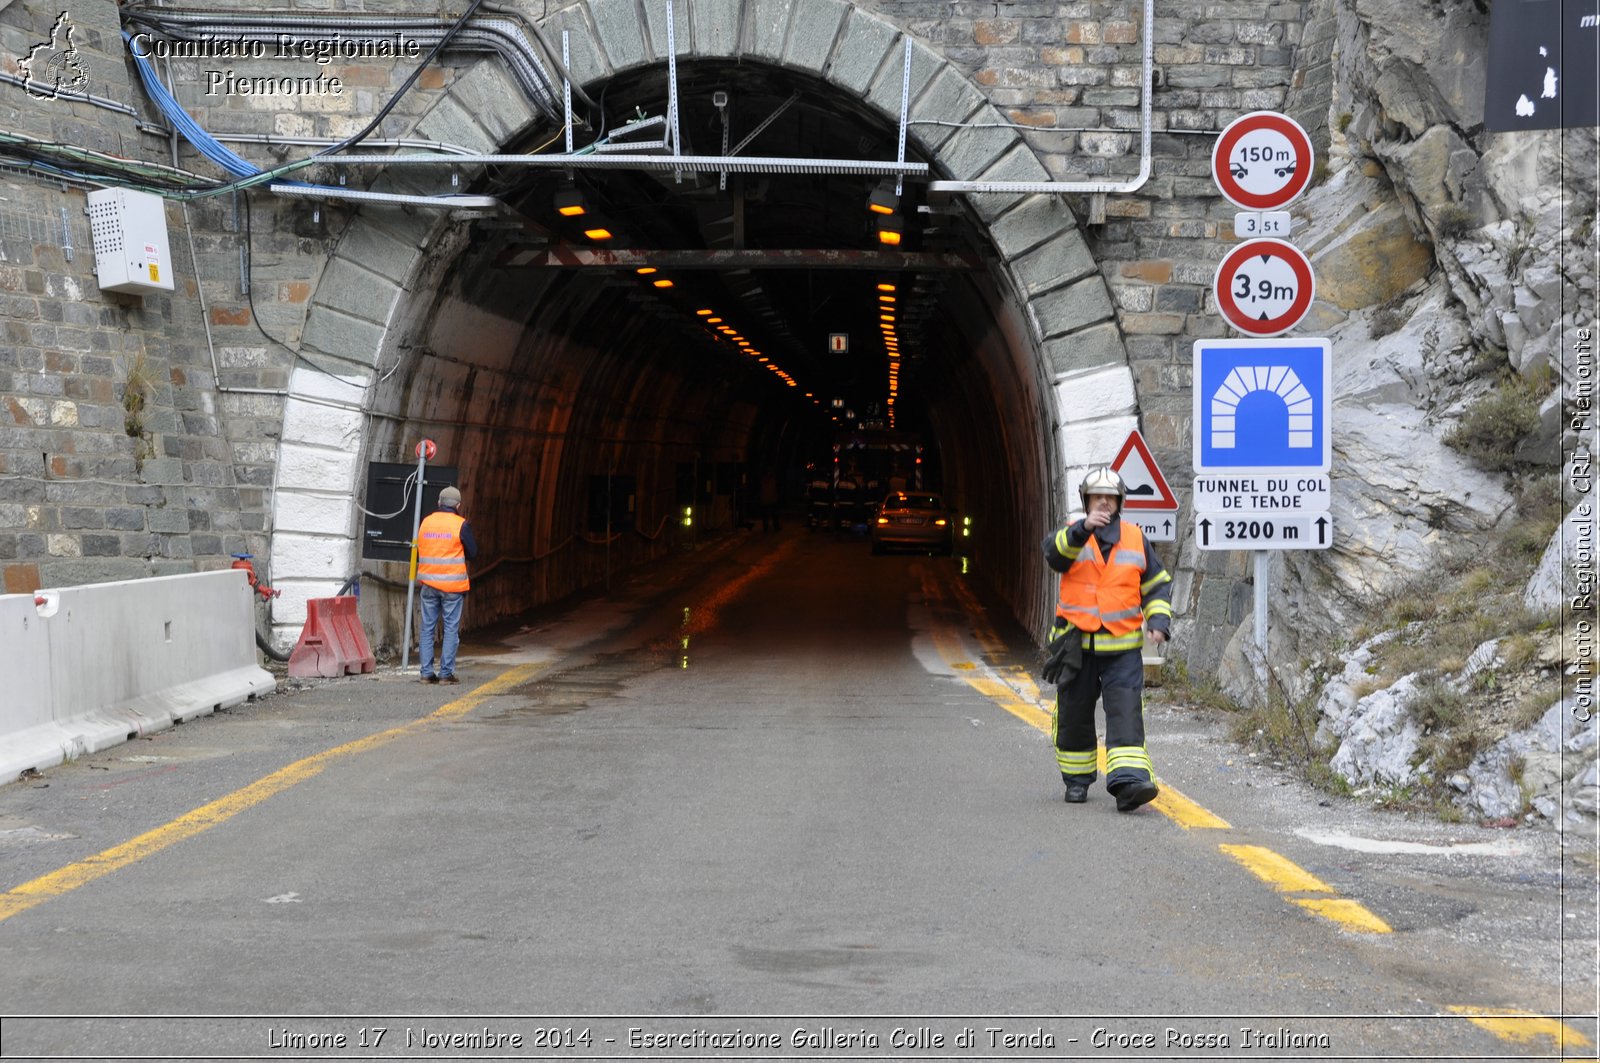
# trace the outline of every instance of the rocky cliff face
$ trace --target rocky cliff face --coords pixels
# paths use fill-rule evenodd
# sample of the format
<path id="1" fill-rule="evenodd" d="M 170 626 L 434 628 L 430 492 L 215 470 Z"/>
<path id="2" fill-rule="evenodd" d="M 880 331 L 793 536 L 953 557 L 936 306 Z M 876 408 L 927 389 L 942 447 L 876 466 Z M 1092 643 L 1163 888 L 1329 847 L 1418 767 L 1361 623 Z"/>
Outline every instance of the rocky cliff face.
<path id="1" fill-rule="evenodd" d="M 1482 129 L 1489 15 L 1468 0 L 1331 0 L 1323 15 L 1336 21 L 1327 175 L 1296 208 L 1296 242 L 1311 255 L 1319 282 L 1316 315 L 1301 331 L 1331 337 L 1336 359 L 1333 517 L 1340 534 L 1329 552 L 1282 552 L 1273 557 L 1271 659 L 1304 660 L 1347 644 L 1358 627 L 1384 627 L 1386 604 L 1427 574 L 1457 571 L 1475 555 L 1489 558 L 1524 516 L 1518 501 L 1530 477 L 1561 477 L 1565 456 L 1590 445 L 1592 434 L 1572 430 L 1573 415 L 1593 380 L 1571 338 L 1595 323 L 1596 129 L 1494 134 Z M 1356 697 L 1353 674 L 1322 687 L 1308 673 L 1284 678 L 1298 698 L 1318 696 L 1323 738 L 1339 745 L 1332 765 L 1354 784 L 1389 784 L 1420 765 L 1416 676 Z M 1444 442 L 1466 413 L 1513 372 L 1538 404 L 1538 425 L 1515 443 L 1515 468 L 1491 472 Z M 1231 641 L 1220 672 L 1226 690 L 1245 699 L 1258 698 L 1266 682 L 1249 620 Z M 1471 806 L 1504 812 L 1504 770 L 1511 753 L 1483 759 L 1483 782 L 1455 780 Z M 1559 536 L 1525 600 L 1549 608 L 1576 566 L 1564 564 Z M 1509 748 L 1555 748 L 1574 738 L 1541 717 L 1539 736 L 1508 736 Z M 1582 811 L 1593 812 L 1593 794 L 1586 790 Z M 1568 486 L 1564 506 L 1578 505 Z"/>

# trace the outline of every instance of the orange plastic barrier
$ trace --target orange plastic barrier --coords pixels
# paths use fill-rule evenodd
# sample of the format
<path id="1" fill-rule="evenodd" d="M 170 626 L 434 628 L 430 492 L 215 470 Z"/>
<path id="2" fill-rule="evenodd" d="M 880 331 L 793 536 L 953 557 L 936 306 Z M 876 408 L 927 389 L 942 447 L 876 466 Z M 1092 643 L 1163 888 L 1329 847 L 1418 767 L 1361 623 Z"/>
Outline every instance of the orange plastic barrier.
<path id="1" fill-rule="evenodd" d="M 375 671 L 375 657 L 357 613 L 358 598 L 351 596 L 307 600 L 307 620 L 288 662 L 288 674 L 293 677 L 334 677 Z"/>

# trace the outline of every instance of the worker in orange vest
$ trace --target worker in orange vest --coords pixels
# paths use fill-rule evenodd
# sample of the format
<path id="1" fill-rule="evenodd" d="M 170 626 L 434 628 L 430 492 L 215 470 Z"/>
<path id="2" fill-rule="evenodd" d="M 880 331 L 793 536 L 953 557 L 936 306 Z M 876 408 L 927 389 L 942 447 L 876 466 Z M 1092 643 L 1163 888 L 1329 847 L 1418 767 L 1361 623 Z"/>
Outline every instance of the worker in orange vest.
<path id="1" fill-rule="evenodd" d="M 420 682 L 458 684 L 455 668 L 464 599 L 469 588 L 467 562 L 477 556 L 477 545 L 471 527 L 459 512 L 462 500 L 461 492 L 455 486 L 447 486 L 439 494 L 437 510 L 424 519 L 419 527 L 417 577 L 421 585 L 419 642 Z M 434 631 L 442 616 L 442 646 L 437 671 L 434 667 Z"/>
<path id="2" fill-rule="evenodd" d="M 1145 742 L 1142 707 L 1144 626 L 1149 625 L 1151 642 L 1162 643 L 1170 637 L 1171 578 L 1137 524 L 1120 519 L 1127 488 L 1119 475 L 1107 465 L 1091 469 L 1079 488 L 1084 514 L 1044 541 L 1045 563 L 1061 575 L 1052 644 L 1081 650 L 1081 659 L 1060 673 L 1053 736 L 1067 803 L 1083 803 L 1097 774 L 1096 700 L 1102 701 L 1106 720 L 1106 785 L 1121 812 L 1131 812 L 1159 794 Z"/>

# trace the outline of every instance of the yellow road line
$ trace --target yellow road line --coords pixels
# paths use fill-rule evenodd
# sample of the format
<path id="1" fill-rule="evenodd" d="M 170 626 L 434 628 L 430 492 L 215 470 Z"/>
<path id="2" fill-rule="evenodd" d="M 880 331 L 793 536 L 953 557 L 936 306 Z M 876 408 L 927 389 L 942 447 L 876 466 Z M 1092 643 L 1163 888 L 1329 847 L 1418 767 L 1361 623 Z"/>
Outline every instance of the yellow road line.
<path id="1" fill-rule="evenodd" d="M 1451 1006 L 1450 1010 L 1469 1018 L 1473 1023 L 1507 1041 L 1520 1044 L 1529 1044 L 1541 1038 L 1549 1038 L 1556 1049 L 1564 1055 L 1566 1049 L 1589 1048 L 1594 1044 L 1589 1037 L 1555 1017 L 1516 1009 L 1483 1008 L 1468 1006 Z"/>
<path id="2" fill-rule="evenodd" d="M 1374 934 L 1388 934 L 1393 930 L 1385 921 L 1355 900 L 1335 897 L 1331 898 L 1290 898 L 1295 904 L 1327 920 L 1338 924 L 1350 931 Z"/>
<path id="3" fill-rule="evenodd" d="M 436 722 L 463 716 L 484 700 L 526 681 L 547 666 L 543 662 L 517 666 L 426 716 L 400 726 L 341 745 L 290 764 L 242 788 L 206 804 L 170 822 L 99 853 L 39 877 L 0 894 L 0 922 L 71 891 L 205 831 L 318 774 L 335 761 L 361 753 L 422 730 Z"/>
<path id="4" fill-rule="evenodd" d="M 1160 794 L 1149 804 L 1185 829 L 1231 829 L 1231 824 L 1187 797 L 1165 780 L 1159 780 Z"/>
<path id="5" fill-rule="evenodd" d="M 1275 851 L 1260 846 L 1223 844 L 1219 848 L 1261 879 L 1283 893 L 1335 893 L 1331 887 Z M 1386 922 L 1356 901 L 1330 895 L 1330 897 L 1291 897 L 1287 899 L 1301 908 L 1352 931 L 1377 934 L 1391 933 L 1392 929 Z"/>
<path id="6" fill-rule="evenodd" d="M 1239 862 L 1259 878 L 1275 887 L 1281 892 L 1313 892 L 1332 893 L 1332 889 L 1317 878 L 1274 851 L 1260 846 L 1222 844 L 1219 848 Z"/>

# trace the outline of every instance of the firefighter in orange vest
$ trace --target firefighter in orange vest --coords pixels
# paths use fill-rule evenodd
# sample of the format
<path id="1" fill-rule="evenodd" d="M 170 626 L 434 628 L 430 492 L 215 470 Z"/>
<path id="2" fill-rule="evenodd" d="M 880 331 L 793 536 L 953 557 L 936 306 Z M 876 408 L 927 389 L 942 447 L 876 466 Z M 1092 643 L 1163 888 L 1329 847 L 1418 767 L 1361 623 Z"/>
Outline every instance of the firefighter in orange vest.
<path id="1" fill-rule="evenodd" d="M 1159 795 L 1145 741 L 1142 710 L 1144 626 L 1148 625 L 1152 643 L 1170 638 L 1171 578 L 1138 526 L 1120 518 L 1127 490 L 1120 476 L 1108 466 L 1091 469 L 1079 489 L 1085 515 L 1059 530 L 1043 542 L 1047 565 L 1061 574 L 1053 640 L 1067 633 L 1082 649 L 1081 665 L 1058 684 L 1053 736 L 1067 803 L 1083 803 L 1097 774 L 1097 740 L 1094 712 L 1097 699 L 1103 702 L 1106 724 L 1106 789 L 1115 797 L 1118 811 L 1130 812 Z"/>
<path id="2" fill-rule="evenodd" d="M 466 562 L 477 556 L 477 546 L 471 527 L 459 513 L 462 499 L 460 490 L 448 485 L 439 494 L 437 510 L 424 519 L 419 527 L 417 577 L 421 585 L 419 642 L 420 682 L 458 684 L 455 668 L 464 598 L 470 587 Z M 434 667 L 434 631 L 442 617 L 442 645 L 437 671 Z"/>

